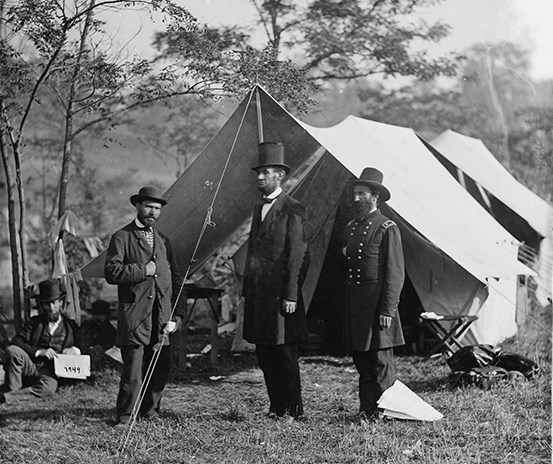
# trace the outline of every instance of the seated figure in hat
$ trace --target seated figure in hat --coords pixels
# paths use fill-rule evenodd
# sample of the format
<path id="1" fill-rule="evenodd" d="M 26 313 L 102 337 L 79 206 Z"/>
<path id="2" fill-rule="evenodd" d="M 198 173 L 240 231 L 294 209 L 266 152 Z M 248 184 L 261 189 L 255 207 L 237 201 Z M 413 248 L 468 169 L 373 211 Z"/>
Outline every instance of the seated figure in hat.
<path id="1" fill-rule="evenodd" d="M 383 174 L 375 168 L 365 168 L 359 179 L 351 182 L 353 189 L 354 219 L 345 226 L 343 253 L 346 258 L 346 296 L 344 312 L 344 335 L 346 348 L 351 355 L 359 375 L 360 418 L 378 418 L 377 401 L 383 392 L 395 382 L 395 368 L 393 347 L 405 344 L 398 308 L 399 299 L 404 281 L 404 259 L 400 232 L 396 223 L 380 213 L 380 206 L 390 199 L 390 191 L 382 184 Z"/>
<path id="2" fill-rule="evenodd" d="M 104 353 L 115 345 L 116 339 L 116 330 L 110 321 L 110 303 L 104 300 L 97 300 L 92 303 L 92 307 L 85 312 L 85 317 L 80 326 L 80 337 L 79 346 L 83 354 L 90 354 L 91 362 L 91 368 L 94 370 L 99 370 L 106 366 L 109 359 Z"/>
<path id="3" fill-rule="evenodd" d="M 79 345 L 82 352 L 89 355 L 92 348 L 99 347 L 104 351 L 114 346 L 116 339 L 116 330 L 110 321 L 110 303 L 104 300 L 97 300 L 92 303 L 92 307 L 86 311 L 86 318 L 82 323 L 80 327 L 80 340 Z"/>
<path id="4" fill-rule="evenodd" d="M 287 420 L 300 419 L 304 413 L 301 392 L 300 372 L 298 362 L 298 344 L 307 338 L 307 326 L 301 289 L 308 262 L 304 235 L 305 207 L 282 190 L 281 182 L 290 169 L 284 162 L 284 147 L 281 143 L 265 142 L 258 146 L 259 163 L 253 169 L 257 174 L 257 188 L 263 194 L 262 202 L 254 207 L 243 281 L 243 293 L 245 300 L 243 338 L 256 346 L 257 359 L 264 376 L 270 403 L 268 416 L 274 418 L 286 416 Z"/>
<path id="5" fill-rule="evenodd" d="M 78 339 L 78 328 L 75 322 L 62 315 L 62 311 L 66 294 L 62 290 L 58 279 L 41 281 L 38 285 L 39 293 L 34 296 L 38 306 L 39 314 L 31 318 L 15 336 L 7 349 L 5 362 L 6 376 L 6 382 L 0 397 L 1 403 L 17 398 L 22 399 L 29 396 L 44 397 L 56 392 L 58 384 L 54 371 L 54 364 L 53 360 L 59 353 L 70 354 L 80 354 L 80 350 L 76 346 Z"/>

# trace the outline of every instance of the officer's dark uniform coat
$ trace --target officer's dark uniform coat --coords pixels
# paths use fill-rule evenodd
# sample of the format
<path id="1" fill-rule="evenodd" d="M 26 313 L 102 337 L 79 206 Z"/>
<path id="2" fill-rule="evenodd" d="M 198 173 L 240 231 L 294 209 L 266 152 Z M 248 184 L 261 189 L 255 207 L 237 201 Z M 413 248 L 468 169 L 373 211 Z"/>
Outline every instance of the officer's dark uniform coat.
<path id="1" fill-rule="evenodd" d="M 263 345 L 275 345 L 298 342 L 306 338 L 307 330 L 305 312 L 300 294 L 300 276 L 306 253 L 306 244 L 303 237 L 304 207 L 290 196 L 283 192 L 275 200 L 262 223 L 261 218 L 261 205 L 256 205 L 254 209 L 244 274 L 243 293 L 245 297 L 244 328 L 243 336 L 248 342 Z M 298 302 L 296 312 L 285 316 L 281 314 L 283 298 Z"/>
<path id="2" fill-rule="evenodd" d="M 346 248 L 347 276 L 344 333 L 347 351 L 366 351 L 404 345 L 404 339 L 397 307 L 404 280 L 404 261 L 400 233 L 396 224 L 376 210 L 364 221 L 353 220 L 346 225 L 344 243 Z M 390 329 L 381 329 L 379 326 L 379 314 L 393 317 Z"/>

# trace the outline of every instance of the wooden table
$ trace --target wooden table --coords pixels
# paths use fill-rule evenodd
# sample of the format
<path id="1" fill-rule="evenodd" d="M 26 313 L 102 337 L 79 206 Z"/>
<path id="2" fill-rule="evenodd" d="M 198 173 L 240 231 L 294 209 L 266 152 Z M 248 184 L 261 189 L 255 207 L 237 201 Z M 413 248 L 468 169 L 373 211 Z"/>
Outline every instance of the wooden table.
<path id="1" fill-rule="evenodd" d="M 470 326 L 479 317 L 472 315 L 465 315 L 459 316 L 434 314 L 432 317 L 425 316 L 423 312 L 419 320 L 423 327 L 427 328 L 438 338 L 438 342 L 425 357 L 424 360 L 428 359 L 433 355 L 442 350 L 447 354 L 451 355 L 463 346 L 460 341 L 462 337 L 466 332 Z"/>
<path id="2" fill-rule="evenodd" d="M 184 368 L 186 364 L 186 341 L 189 324 L 192 319 L 198 300 L 206 300 L 210 308 L 210 342 L 211 346 L 210 355 L 210 359 L 213 365 L 217 365 L 218 349 L 218 327 L 221 316 L 221 301 L 222 289 L 212 288 L 200 287 L 192 283 L 186 283 L 184 289 L 188 302 L 192 301 L 191 305 L 187 305 L 187 310 L 182 328 L 175 335 L 178 353 L 177 367 Z"/>

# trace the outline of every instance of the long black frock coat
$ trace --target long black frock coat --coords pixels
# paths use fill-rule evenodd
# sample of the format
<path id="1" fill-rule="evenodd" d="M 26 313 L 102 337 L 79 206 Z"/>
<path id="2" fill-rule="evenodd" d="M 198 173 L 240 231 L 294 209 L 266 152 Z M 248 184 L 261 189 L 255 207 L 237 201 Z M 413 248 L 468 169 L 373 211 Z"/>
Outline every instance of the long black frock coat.
<path id="1" fill-rule="evenodd" d="M 245 298 L 244 327 L 243 338 L 251 343 L 265 345 L 277 345 L 302 341 L 307 337 L 307 326 L 305 312 L 300 292 L 306 249 L 303 230 L 305 214 L 304 206 L 283 192 L 274 201 L 264 220 L 261 222 L 261 204 L 256 205 L 254 209 L 244 273 L 243 292 Z M 281 315 L 283 298 L 298 302 L 295 312 L 286 316 Z"/>
<path id="2" fill-rule="evenodd" d="M 346 283 L 346 296 L 344 322 L 344 338 L 347 352 L 375 350 L 399 346 L 405 344 L 398 308 L 399 299 L 404 280 L 404 260 L 400 232 L 396 224 L 376 210 L 363 221 L 354 220 L 349 222 L 345 229 L 344 245 L 346 249 L 347 268 Z M 393 317 L 390 329 L 379 328 L 379 314 Z"/>

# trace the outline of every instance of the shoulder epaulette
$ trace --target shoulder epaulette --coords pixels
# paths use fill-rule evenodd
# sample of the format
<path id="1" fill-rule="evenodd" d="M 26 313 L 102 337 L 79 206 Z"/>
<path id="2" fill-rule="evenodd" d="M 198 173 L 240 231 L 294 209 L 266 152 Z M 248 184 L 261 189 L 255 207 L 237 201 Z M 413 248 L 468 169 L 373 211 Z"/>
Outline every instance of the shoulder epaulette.
<path id="1" fill-rule="evenodd" d="M 394 225 L 396 225 L 394 221 L 390 220 L 388 220 L 382 224 L 382 228 L 385 229 L 385 230 Z"/>

